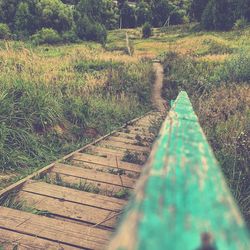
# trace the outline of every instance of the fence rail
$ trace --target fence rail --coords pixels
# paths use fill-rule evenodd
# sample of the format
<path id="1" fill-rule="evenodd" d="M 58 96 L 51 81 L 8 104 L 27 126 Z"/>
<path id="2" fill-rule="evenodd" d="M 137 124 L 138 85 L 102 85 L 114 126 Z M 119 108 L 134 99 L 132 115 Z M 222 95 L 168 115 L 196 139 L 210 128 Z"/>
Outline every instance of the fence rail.
<path id="1" fill-rule="evenodd" d="M 236 204 L 227 186 L 223 175 L 198 121 L 186 92 L 181 92 L 173 105 L 171 110 L 162 127 L 157 141 L 154 146 L 149 161 L 137 186 L 136 190 L 117 231 L 108 249 L 127 250 L 131 249 L 148 250 L 216 250 L 250 250 L 250 244 L 248 231 Z"/>

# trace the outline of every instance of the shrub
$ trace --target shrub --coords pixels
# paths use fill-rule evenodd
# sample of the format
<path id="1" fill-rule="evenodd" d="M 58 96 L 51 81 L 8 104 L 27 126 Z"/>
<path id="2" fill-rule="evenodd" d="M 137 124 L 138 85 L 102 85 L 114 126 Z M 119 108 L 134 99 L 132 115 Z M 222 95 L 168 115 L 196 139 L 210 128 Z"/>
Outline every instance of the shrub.
<path id="1" fill-rule="evenodd" d="M 223 66 L 218 69 L 218 73 L 219 79 L 217 80 L 222 80 L 228 82 L 245 82 L 250 81 L 250 73 L 249 69 L 250 67 L 250 53 L 244 50 L 238 54 L 234 56 L 230 59 L 225 62 Z"/>
<path id="2" fill-rule="evenodd" d="M 96 23 L 92 24 L 90 31 L 87 38 L 88 39 L 99 42 L 102 44 L 105 44 L 107 40 L 107 32 L 105 27 L 99 23 Z"/>
<path id="3" fill-rule="evenodd" d="M 63 42 L 68 43 L 75 43 L 79 41 L 79 39 L 75 32 L 73 30 L 71 31 L 67 31 L 62 34 L 62 38 Z"/>
<path id="4" fill-rule="evenodd" d="M 146 22 L 143 26 L 142 29 L 142 34 L 143 38 L 149 38 L 152 34 L 152 25 L 151 27 L 150 23 Z"/>
<path id="5" fill-rule="evenodd" d="M 31 37 L 32 40 L 37 44 L 57 44 L 61 42 L 62 40 L 58 32 L 50 28 L 43 28 Z"/>
<path id="6" fill-rule="evenodd" d="M 248 25 L 248 21 L 244 18 L 240 18 L 242 19 L 238 19 L 235 23 L 234 25 L 234 29 L 237 30 L 243 29 Z"/>
<path id="7" fill-rule="evenodd" d="M 102 43 L 103 44 L 105 44 L 107 39 L 107 32 L 105 27 L 99 23 L 91 21 L 87 16 L 83 16 L 77 23 L 77 34 L 81 40 L 90 40 Z"/>
<path id="8" fill-rule="evenodd" d="M 7 24 L 1 23 L 0 24 L 0 39 L 8 39 L 10 37 L 11 33 L 9 28 Z"/>

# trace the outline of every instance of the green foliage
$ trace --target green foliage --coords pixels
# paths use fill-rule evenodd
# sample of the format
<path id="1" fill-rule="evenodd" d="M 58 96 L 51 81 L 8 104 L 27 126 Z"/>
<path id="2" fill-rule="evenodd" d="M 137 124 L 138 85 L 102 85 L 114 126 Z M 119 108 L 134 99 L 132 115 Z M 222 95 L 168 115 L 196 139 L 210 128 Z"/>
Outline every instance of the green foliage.
<path id="1" fill-rule="evenodd" d="M 214 62 L 197 60 L 197 55 L 193 56 L 183 56 L 173 52 L 169 52 L 166 56 L 164 62 L 165 73 L 167 77 L 166 80 L 163 95 L 169 101 L 175 99 L 181 90 L 186 90 L 191 98 L 203 128 L 210 142 L 226 176 L 233 193 L 238 201 L 242 211 L 249 223 L 250 221 L 248 210 L 250 206 L 249 199 L 249 168 L 250 158 L 247 152 L 250 146 L 247 138 L 249 134 L 249 127 L 248 123 L 250 111 L 249 100 L 249 86 L 250 76 L 249 72 L 250 62 L 250 56 L 248 49 L 240 51 L 223 62 Z"/>
<path id="2" fill-rule="evenodd" d="M 128 151 L 127 150 L 123 158 L 122 157 L 122 161 L 128 162 L 130 163 L 142 165 L 144 163 L 141 159 L 140 153 L 135 153 Z"/>
<path id="3" fill-rule="evenodd" d="M 80 41 L 80 40 L 76 34 L 77 33 L 73 30 L 69 30 L 71 31 L 64 31 L 66 32 L 62 33 L 61 38 L 62 36 L 62 41 L 65 43 L 75 43 Z"/>
<path id="4" fill-rule="evenodd" d="M 249 82 L 250 80 L 250 70 L 249 72 L 250 64 L 250 54 L 249 52 L 245 50 L 241 50 L 237 55 L 235 55 L 224 63 L 224 65 L 218 69 L 218 74 L 217 72 L 218 77 L 218 81 L 223 80 L 221 81 L 232 82 L 239 82 L 237 83 L 244 82 Z"/>
<path id="5" fill-rule="evenodd" d="M 233 13 L 230 4 L 227 0 L 210 0 L 205 9 L 202 15 L 202 24 L 205 29 L 212 30 L 228 30 L 232 27 L 234 22 L 233 17 Z"/>
<path id="6" fill-rule="evenodd" d="M 247 20 L 250 20 L 250 0 L 242 0 L 238 1 L 232 0 L 209 0 L 202 14 L 201 22 L 203 27 L 208 30 L 228 30 L 232 28 L 235 23 L 235 28 L 241 28 L 246 26 Z"/>
<path id="7" fill-rule="evenodd" d="M 193 0 L 191 6 L 190 10 L 191 18 L 198 21 L 201 21 L 202 16 L 203 12 L 205 9 L 209 1 L 210 0 Z"/>
<path id="8" fill-rule="evenodd" d="M 238 0 L 237 3 L 237 11 L 236 13 L 238 18 L 243 18 L 247 20 L 248 21 L 250 21 L 250 0 Z"/>
<path id="9" fill-rule="evenodd" d="M 125 189 L 122 189 L 118 192 L 113 195 L 115 198 L 122 199 L 127 199 L 129 197 L 130 193 L 130 191 L 129 190 L 124 188 Z"/>
<path id="10" fill-rule="evenodd" d="M 143 39 L 144 38 L 150 38 L 148 37 L 152 36 L 152 28 L 150 24 L 150 22 L 149 24 L 148 22 L 144 24 L 142 28 Z"/>
<path id="11" fill-rule="evenodd" d="M 126 2 L 125 2 L 121 10 L 121 27 L 124 28 L 132 28 L 136 27 L 136 16 L 135 9 L 132 7 Z"/>
<path id="12" fill-rule="evenodd" d="M 107 32 L 105 28 L 102 24 L 92 21 L 91 20 L 87 15 L 84 15 L 78 19 L 76 23 L 77 27 L 77 34 L 80 39 L 85 40 L 90 40 L 99 42 L 103 44 L 105 44 L 105 43 L 107 39 Z"/>
<path id="13" fill-rule="evenodd" d="M 136 7 L 137 24 L 137 26 L 141 26 L 147 22 L 151 23 L 153 16 L 152 9 L 149 4 L 143 1 L 144 2 L 139 2 L 137 6 Z"/>
<path id="14" fill-rule="evenodd" d="M 248 24 L 247 20 L 245 18 L 241 18 L 237 20 L 236 21 L 233 28 L 236 30 L 240 30 L 246 28 Z"/>
<path id="15" fill-rule="evenodd" d="M 1 23 L 0 24 L 0 39 L 6 39 L 10 38 L 11 33 L 9 28 L 7 24 Z"/>
<path id="16" fill-rule="evenodd" d="M 44 28 L 42 29 L 32 36 L 32 39 L 35 44 L 57 44 L 61 42 L 62 40 L 60 36 L 57 31 L 50 28 Z"/>
<path id="17" fill-rule="evenodd" d="M 1 74 L 0 81 L 0 100 L 1 104 L 0 115 L 0 163 L 2 171 L 26 169 L 41 167 L 55 159 L 60 155 L 73 150 L 86 142 L 87 138 L 84 133 L 88 128 L 93 128 L 100 134 L 106 133 L 149 110 L 150 106 L 150 92 L 153 72 L 150 64 L 135 63 L 127 64 L 109 61 L 76 59 L 76 62 L 70 60 L 69 64 L 59 70 L 59 75 L 53 75 L 51 82 L 46 84 L 40 70 L 37 76 L 34 67 L 35 62 L 30 63 L 31 57 L 27 61 L 7 59 L 1 65 L 2 73 L 11 70 L 12 74 Z M 55 57 L 54 62 L 62 59 L 57 47 L 36 48 L 43 54 L 34 54 L 37 60 L 44 60 L 49 55 Z M 86 87 L 84 78 L 87 74 L 100 80 L 103 73 L 105 81 L 100 85 Z M 65 82 L 61 80 L 56 81 L 52 79 L 61 77 L 61 69 L 64 75 L 75 75 L 74 81 Z M 11 55 L 16 51 L 26 58 L 27 49 L 23 54 L 19 51 L 24 48 L 20 45 L 11 51 Z M 33 80 L 27 81 L 31 73 Z M 41 70 L 43 70 L 46 64 L 42 65 Z"/>

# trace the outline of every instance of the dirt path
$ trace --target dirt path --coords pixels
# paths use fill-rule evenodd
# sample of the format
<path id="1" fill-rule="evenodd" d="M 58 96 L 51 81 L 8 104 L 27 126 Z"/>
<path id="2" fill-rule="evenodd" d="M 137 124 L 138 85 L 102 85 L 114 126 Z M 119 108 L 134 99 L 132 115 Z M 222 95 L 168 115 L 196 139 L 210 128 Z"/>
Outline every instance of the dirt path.
<path id="1" fill-rule="evenodd" d="M 156 62 L 153 65 L 155 72 L 156 76 L 155 83 L 153 88 L 152 97 L 152 102 L 157 109 L 161 112 L 164 112 L 166 109 L 164 104 L 167 102 L 162 98 L 161 93 L 163 85 L 163 81 L 164 75 L 163 67 L 160 63 Z"/>

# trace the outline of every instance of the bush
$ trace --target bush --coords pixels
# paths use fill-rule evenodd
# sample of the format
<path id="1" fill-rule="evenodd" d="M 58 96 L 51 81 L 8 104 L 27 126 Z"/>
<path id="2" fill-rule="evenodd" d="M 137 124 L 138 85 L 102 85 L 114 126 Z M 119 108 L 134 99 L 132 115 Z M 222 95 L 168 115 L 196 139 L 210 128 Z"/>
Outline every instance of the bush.
<path id="1" fill-rule="evenodd" d="M 248 25 L 248 21 L 244 18 L 240 18 L 242 19 L 238 19 L 235 23 L 234 25 L 234 29 L 237 30 L 243 29 Z"/>
<path id="2" fill-rule="evenodd" d="M 73 31 L 67 31 L 62 34 L 62 38 L 63 42 L 68 43 L 75 43 L 79 41 L 79 39 L 75 32 Z"/>
<path id="3" fill-rule="evenodd" d="M 77 34 L 81 40 L 90 40 L 102 43 L 103 44 L 105 44 L 107 39 L 107 32 L 105 27 L 99 23 L 91 21 L 87 16 L 85 16 L 78 20 L 77 25 Z"/>
<path id="4" fill-rule="evenodd" d="M 218 73 L 219 79 L 220 80 L 228 82 L 238 82 L 236 83 L 242 82 L 246 82 L 250 81 L 250 70 L 249 72 L 250 64 L 250 53 L 244 50 L 243 50 L 238 54 L 237 54 L 230 59 L 226 61 L 222 67 L 218 69 Z"/>
<path id="5" fill-rule="evenodd" d="M 99 23 L 95 23 L 91 26 L 90 33 L 88 35 L 87 39 L 88 39 L 99 42 L 102 44 L 105 44 L 107 40 L 107 32 L 105 27 Z"/>
<path id="6" fill-rule="evenodd" d="M 31 37 L 32 40 L 37 44 L 57 44 L 61 42 L 62 40 L 58 32 L 50 28 L 43 28 Z"/>
<path id="7" fill-rule="evenodd" d="M 150 23 L 146 22 L 143 26 L 142 28 L 142 32 L 143 38 L 149 38 L 152 34 L 152 25 L 151 27 Z"/>
<path id="8" fill-rule="evenodd" d="M 1 23 L 0 24 L 0 39 L 8 39 L 10 37 L 11 33 L 9 28 L 7 24 Z"/>

